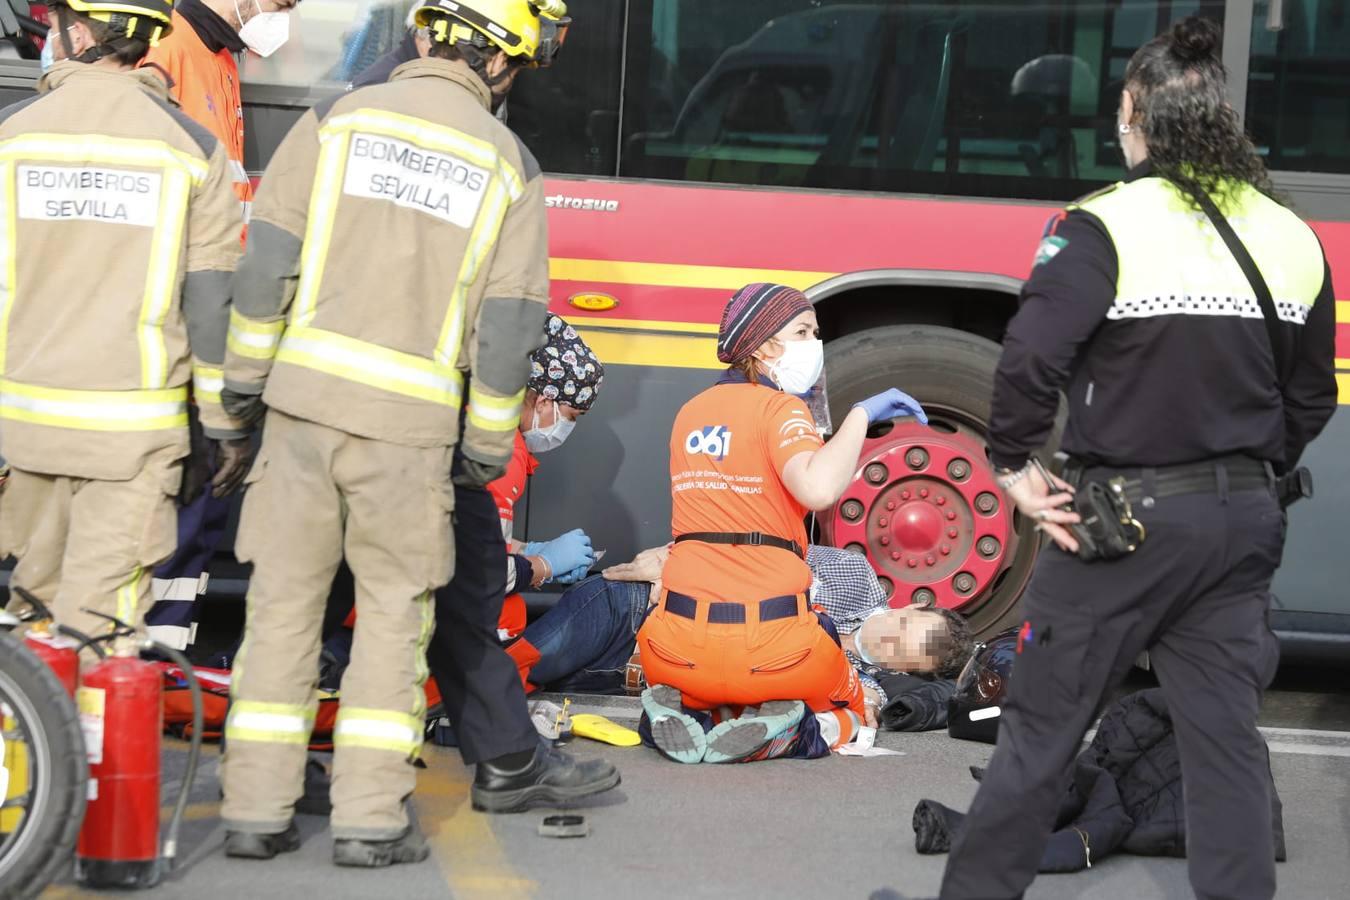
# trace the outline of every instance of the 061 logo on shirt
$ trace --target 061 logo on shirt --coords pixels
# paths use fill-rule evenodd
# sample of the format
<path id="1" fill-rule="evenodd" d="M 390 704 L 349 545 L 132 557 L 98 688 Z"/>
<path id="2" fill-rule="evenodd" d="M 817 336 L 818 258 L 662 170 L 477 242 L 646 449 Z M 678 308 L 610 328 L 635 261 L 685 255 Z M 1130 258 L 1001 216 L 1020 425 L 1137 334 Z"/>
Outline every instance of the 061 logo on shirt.
<path id="1" fill-rule="evenodd" d="M 686 452 L 695 455 L 704 454 L 718 460 L 724 459 L 729 453 L 732 436 L 731 432 L 725 426 L 717 425 L 691 431 L 687 437 L 685 445 Z"/>

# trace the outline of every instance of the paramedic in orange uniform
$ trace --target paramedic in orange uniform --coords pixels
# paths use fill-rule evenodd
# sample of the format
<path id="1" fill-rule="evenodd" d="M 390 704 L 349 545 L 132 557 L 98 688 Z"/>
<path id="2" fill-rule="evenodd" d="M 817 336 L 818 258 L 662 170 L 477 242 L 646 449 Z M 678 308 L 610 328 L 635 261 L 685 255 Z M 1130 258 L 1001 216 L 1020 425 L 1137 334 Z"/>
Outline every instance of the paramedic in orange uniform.
<path id="1" fill-rule="evenodd" d="M 232 164 L 235 192 L 245 207 L 245 222 L 253 190 L 244 167 L 244 127 L 237 56 L 247 49 L 268 57 L 285 42 L 288 31 L 288 13 L 299 0 L 181 0 L 174 6 L 172 32 L 149 51 L 142 65 L 158 68 L 170 81 L 170 93 L 186 114 L 209 130 L 225 147 Z"/>
<path id="2" fill-rule="evenodd" d="M 675 543 L 664 569 L 661 600 L 637 636 L 650 689 L 643 697 L 652 741 L 664 755 L 681 762 L 732 762 L 790 754 L 798 730 L 818 713 L 845 709 L 864 716 L 864 689 L 837 640 L 806 603 L 812 575 L 805 561 L 807 510 L 823 510 L 835 502 L 853 477 L 869 423 L 910 415 L 927 422 L 919 403 L 894 388 L 854 406 L 828 444 L 823 443 L 804 397 L 818 384 L 823 368 L 823 351 L 811 302 L 797 290 L 780 285 L 752 284 L 735 293 L 722 314 L 717 355 L 731 367 L 718 383 L 686 403 L 677 416 L 671 438 L 672 528 Z M 723 721 L 705 735 L 706 724 L 687 712 L 724 707 L 750 707 L 739 717 Z"/>

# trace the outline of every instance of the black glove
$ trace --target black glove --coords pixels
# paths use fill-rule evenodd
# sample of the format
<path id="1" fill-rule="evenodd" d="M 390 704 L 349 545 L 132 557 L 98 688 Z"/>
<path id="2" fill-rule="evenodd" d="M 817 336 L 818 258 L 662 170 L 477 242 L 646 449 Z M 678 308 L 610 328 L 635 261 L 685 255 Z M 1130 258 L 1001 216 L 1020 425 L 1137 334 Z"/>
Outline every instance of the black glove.
<path id="1" fill-rule="evenodd" d="M 205 437 L 196 405 L 191 403 L 188 408 L 189 454 L 184 460 L 178 500 L 179 506 L 186 506 L 192 503 L 202 492 L 212 478 L 213 442 Z"/>
<path id="2" fill-rule="evenodd" d="M 232 417 L 240 420 L 248 427 L 255 427 L 261 420 L 266 410 L 261 394 L 244 394 L 226 387 L 221 389 L 221 403 L 226 413 Z"/>
<path id="3" fill-rule="evenodd" d="M 214 476 L 211 480 L 212 496 L 218 498 L 227 496 L 238 490 L 249 470 L 254 454 L 254 448 L 251 440 L 247 438 L 238 439 L 211 440 L 216 467 Z"/>
<path id="4" fill-rule="evenodd" d="M 452 480 L 455 485 L 462 487 L 480 489 L 485 487 L 489 483 L 503 476 L 506 470 L 506 463 L 483 463 L 464 456 L 458 459 L 452 474 Z"/>

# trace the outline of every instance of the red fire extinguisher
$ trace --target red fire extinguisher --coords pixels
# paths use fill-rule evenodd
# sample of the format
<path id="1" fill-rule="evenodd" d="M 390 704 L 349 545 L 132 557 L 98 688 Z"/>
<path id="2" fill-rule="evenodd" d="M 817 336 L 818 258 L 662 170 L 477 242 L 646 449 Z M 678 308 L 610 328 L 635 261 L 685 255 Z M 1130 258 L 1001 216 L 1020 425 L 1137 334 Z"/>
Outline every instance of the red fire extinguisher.
<path id="1" fill-rule="evenodd" d="M 28 648 L 51 668 L 71 696 L 75 697 L 79 673 L 79 650 L 84 636 L 70 629 L 62 628 L 55 623 L 49 609 L 37 598 L 21 586 L 13 586 L 13 591 L 30 607 L 20 621 L 33 621 L 23 639 Z"/>
<path id="2" fill-rule="evenodd" d="M 137 637 L 134 629 L 113 618 L 114 653 L 83 671 L 77 698 L 90 766 L 87 810 L 76 850 L 75 876 L 82 885 L 103 888 L 148 888 L 157 885 L 176 858 L 178 832 L 195 776 L 200 753 L 203 711 L 200 685 L 187 658 L 174 648 Z M 138 658 L 140 649 L 153 649 L 171 658 L 187 676 L 193 701 L 194 721 L 186 771 L 162 849 L 159 845 L 160 741 L 162 730 L 162 678 L 156 666 Z"/>
<path id="3" fill-rule="evenodd" d="M 84 670 L 77 698 L 89 761 L 90 778 L 86 814 L 77 847 L 76 878 L 89 886 L 134 888 L 154 886 L 160 879 L 159 846 L 160 740 L 162 712 L 162 679 L 155 667 L 138 659 L 137 647 L 133 644 Z"/>
<path id="4" fill-rule="evenodd" d="M 24 643 L 53 670 L 70 696 L 74 697 L 78 685 L 79 671 L 78 654 L 79 642 L 73 639 L 53 632 L 47 623 L 39 622 L 31 627 L 24 637 Z"/>
<path id="5" fill-rule="evenodd" d="M 76 850 L 75 878 L 84 885 L 102 888 L 150 888 L 172 867 L 177 848 L 177 836 L 199 761 L 203 714 L 200 686 L 189 661 L 176 649 L 137 637 L 136 630 L 106 615 L 115 625 L 111 634 L 88 638 L 60 625 L 58 631 L 81 639 L 58 647 L 49 627 L 25 638 L 52 666 L 65 684 L 72 685 L 80 648 L 90 646 L 100 659 L 82 670 L 75 694 L 89 762 L 88 803 Z M 156 666 L 139 658 L 139 650 L 151 648 L 170 657 L 186 675 L 193 699 L 194 721 L 186 771 L 162 851 L 159 845 L 160 779 L 160 740 L 162 729 L 162 678 Z M 23 588 L 14 589 L 35 611 L 51 619 L 45 607 Z M 97 645 L 102 642 L 114 643 L 111 656 Z"/>

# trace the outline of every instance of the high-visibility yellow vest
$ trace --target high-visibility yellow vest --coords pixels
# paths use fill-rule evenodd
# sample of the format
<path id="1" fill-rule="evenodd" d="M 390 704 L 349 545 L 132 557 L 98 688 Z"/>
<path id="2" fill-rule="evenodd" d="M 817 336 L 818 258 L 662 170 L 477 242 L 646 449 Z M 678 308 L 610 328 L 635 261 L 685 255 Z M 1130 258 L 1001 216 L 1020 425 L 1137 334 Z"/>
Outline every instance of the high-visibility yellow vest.
<path id="1" fill-rule="evenodd" d="M 1105 227 L 1115 247 L 1119 261 L 1115 300 L 1107 315 L 1109 319 L 1147 318 L 1170 315 L 1263 317 L 1255 293 L 1232 254 L 1204 212 L 1193 207 L 1171 183 L 1159 177 L 1148 177 L 1107 188 L 1068 207 L 1093 214 Z M 1297 215 L 1248 185 L 1240 185 L 1219 205 L 1269 286 L 1280 320 L 1303 325 L 1324 282 L 1324 257 L 1316 235 Z"/>

